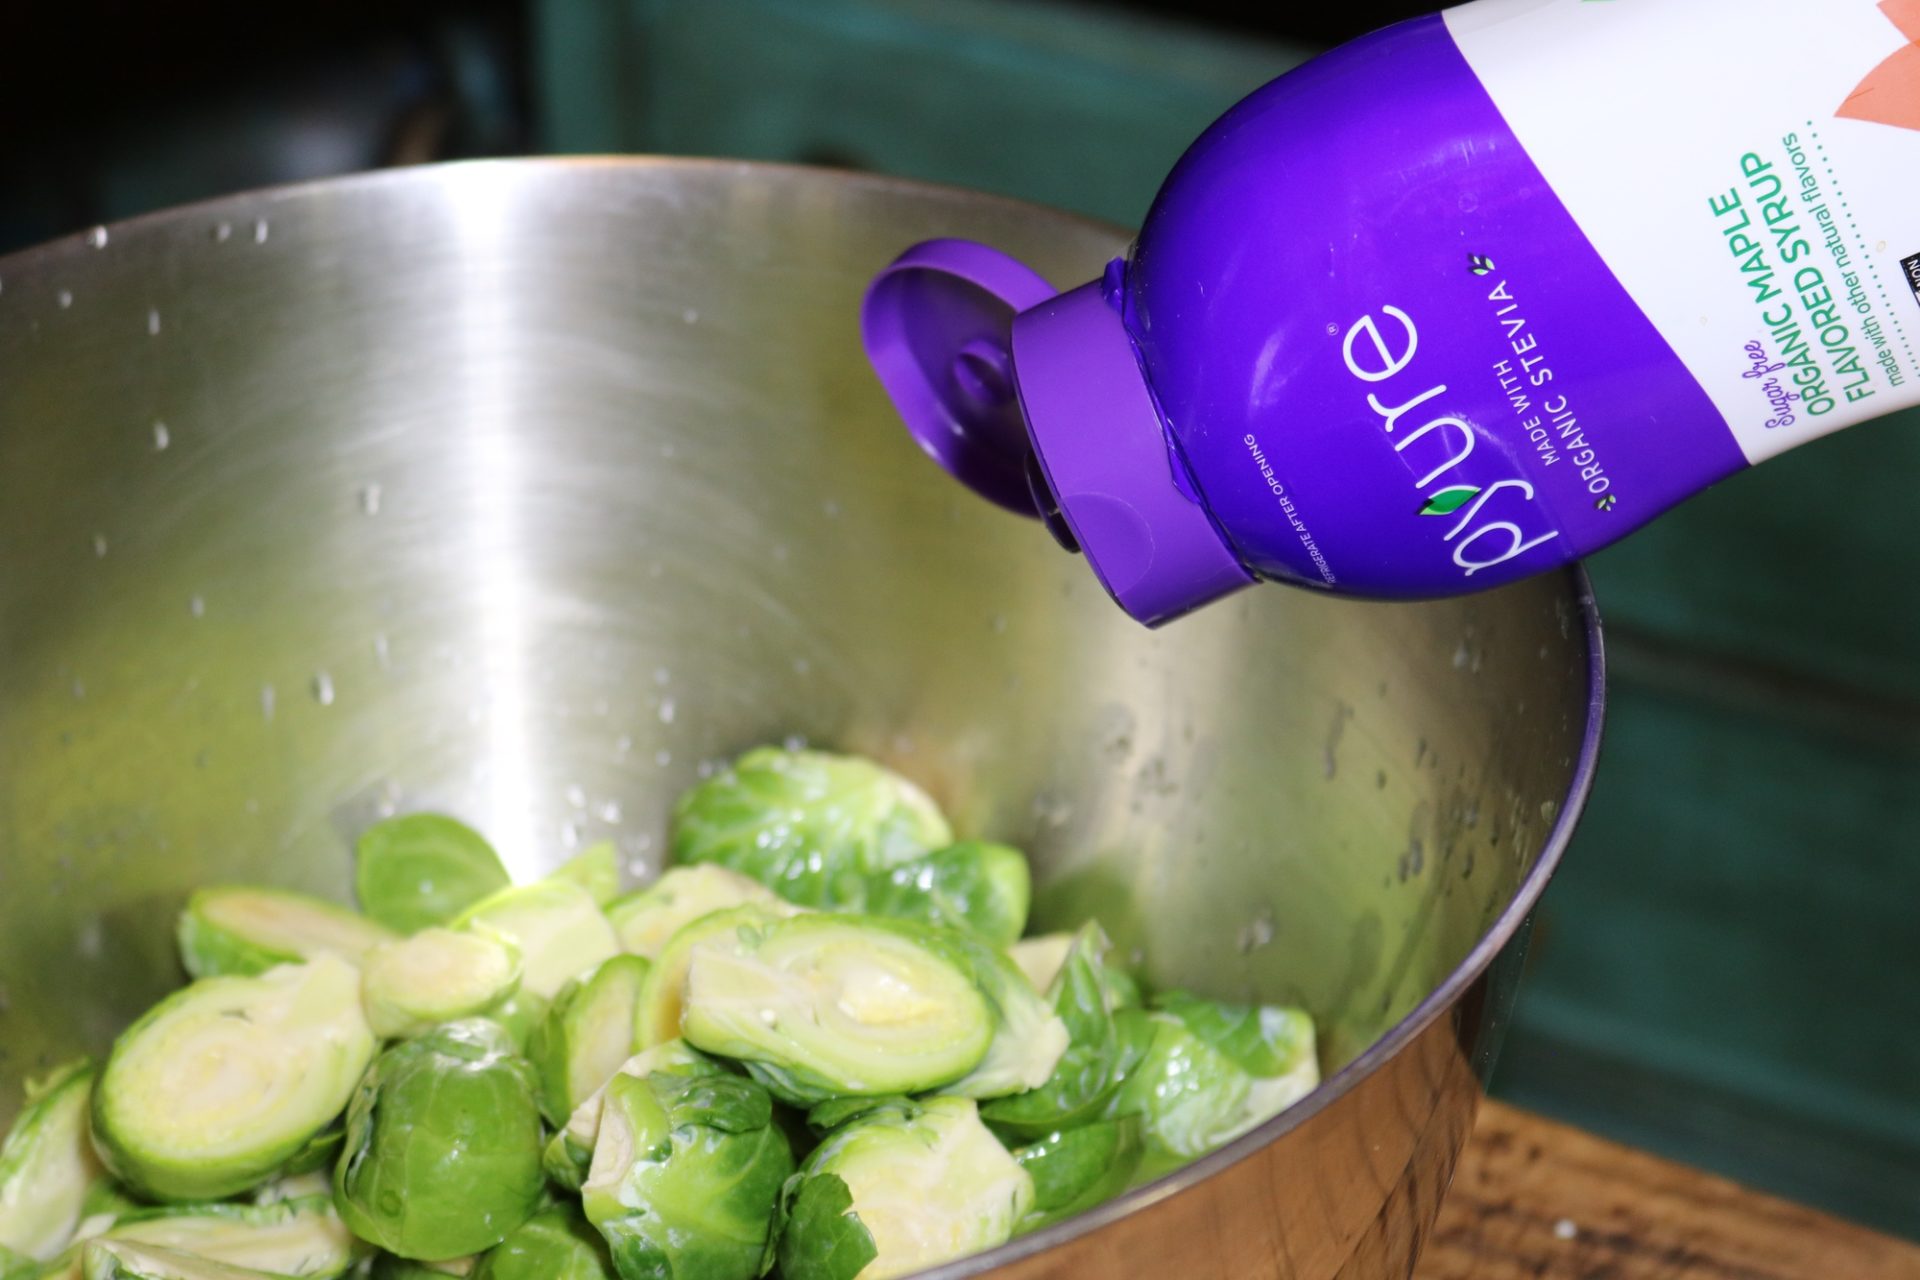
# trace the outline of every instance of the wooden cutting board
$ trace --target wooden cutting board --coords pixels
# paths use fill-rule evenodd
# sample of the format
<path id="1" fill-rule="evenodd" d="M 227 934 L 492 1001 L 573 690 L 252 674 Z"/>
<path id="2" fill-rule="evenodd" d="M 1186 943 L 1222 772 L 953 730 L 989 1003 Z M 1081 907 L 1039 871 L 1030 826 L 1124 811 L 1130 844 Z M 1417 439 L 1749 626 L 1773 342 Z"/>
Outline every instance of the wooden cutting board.
<path id="1" fill-rule="evenodd" d="M 1486 1102 L 1415 1280 L 1920 1280 L 1920 1246 L 1915 1246 L 1493 1102 Z"/>

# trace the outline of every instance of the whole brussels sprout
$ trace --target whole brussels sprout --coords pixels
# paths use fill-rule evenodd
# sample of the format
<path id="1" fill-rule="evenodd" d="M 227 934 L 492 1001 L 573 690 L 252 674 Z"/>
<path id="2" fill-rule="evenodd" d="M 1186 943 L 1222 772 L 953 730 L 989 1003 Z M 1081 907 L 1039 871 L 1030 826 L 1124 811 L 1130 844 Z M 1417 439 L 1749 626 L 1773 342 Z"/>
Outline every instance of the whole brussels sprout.
<path id="1" fill-rule="evenodd" d="M 776 900 L 764 903 L 754 902 L 710 913 L 682 926 L 663 947 L 650 968 L 641 996 L 636 1033 L 638 1046 L 643 1049 L 681 1037 L 687 981 L 694 948 L 703 942 L 741 932 L 753 933 L 768 923 L 800 913 L 801 909 Z"/>
<path id="2" fill-rule="evenodd" d="M 468 908 L 454 921 L 454 928 L 485 929 L 507 936 L 521 952 L 523 989 L 549 1001 L 568 983 L 621 951 L 616 936 L 590 892 L 571 881 L 550 879 L 499 891 Z"/>
<path id="3" fill-rule="evenodd" d="M 493 1247 L 537 1210 L 543 1197 L 542 1132 L 533 1071 L 498 1025 L 481 1018 L 452 1023 L 383 1051 L 361 1080 L 348 1108 L 346 1147 L 334 1176 L 335 1201 L 354 1234 L 401 1257 L 430 1261 L 460 1257 Z"/>
<path id="4" fill-rule="evenodd" d="M 577 1191 L 588 1173 L 598 1134 L 606 1087 L 605 1083 L 582 1102 L 550 1140 L 543 1159 L 549 1178 L 565 1190 Z M 729 1074 L 722 1064 L 676 1039 L 643 1051 L 620 1065 L 613 1076 L 643 1077 L 657 1073 L 693 1076 Z"/>
<path id="5" fill-rule="evenodd" d="M 603 1086 L 636 1051 L 637 1010 L 649 966 L 645 958 L 622 954 L 607 959 L 590 975 L 562 989 L 531 1039 L 527 1053 L 539 1079 L 541 1110 L 550 1123 L 560 1126 L 589 1095 Z"/>
<path id="6" fill-rule="evenodd" d="M 1094 1121 L 1145 1053 L 1151 1037 L 1125 1034 L 1108 1005 L 1101 971 L 1107 940 L 1097 923 L 1083 927 L 1053 981 L 1049 996 L 1054 1012 L 1068 1031 L 1069 1043 L 1050 1076 L 1035 1088 L 995 1099 L 982 1106 L 981 1116 L 998 1128 L 1028 1138 Z"/>
<path id="7" fill-rule="evenodd" d="M 596 1232 L 577 1205 L 558 1204 L 541 1211 L 514 1231 L 498 1246 L 483 1256 L 473 1272 L 474 1280 L 617 1280 L 604 1239 Z"/>
<path id="8" fill-rule="evenodd" d="M 335 955 L 321 954 L 305 964 L 284 966 L 255 977 L 223 976 L 198 980 L 155 1005 L 117 1039 L 92 1095 L 91 1124 L 96 1147 L 109 1169 L 132 1189 L 155 1200 L 210 1200 L 238 1194 L 272 1178 L 303 1153 L 338 1116 L 375 1051 L 375 1040 L 361 1007 L 359 970 Z"/>
<path id="9" fill-rule="evenodd" d="M 97 1185 L 110 1185 L 89 1140 L 87 1115 L 96 1073 L 92 1061 L 81 1059 L 58 1068 L 27 1086 L 26 1103 L 0 1147 L 0 1247 L 35 1261 L 49 1260 L 70 1243 L 87 1208 L 90 1192 Z"/>
<path id="10" fill-rule="evenodd" d="M 941 1096 L 926 1101 L 875 1108 L 830 1134 L 809 1156 L 783 1191 L 775 1254 L 784 1280 L 889 1280 L 1004 1243 L 1034 1205 L 1034 1180 L 981 1123 L 972 1100 Z"/>
<path id="11" fill-rule="evenodd" d="M 779 904 L 778 896 L 755 880 L 716 864 L 668 868 L 652 885 L 616 900 L 605 909 L 625 951 L 650 959 L 657 957 L 675 933 L 688 924 L 714 912 L 747 904 Z"/>
<path id="12" fill-rule="evenodd" d="M 1077 1214 L 1124 1191 L 1142 1159 L 1143 1143 L 1139 1116 L 1127 1116 L 1049 1133 L 1013 1152 L 1016 1161 L 1032 1176 L 1036 1194 L 1030 1211 L 1016 1227 L 1022 1234 Z"/>
<path id="13" fill-rule="evenodd" d="M 671 855 L 678 864 L 716 863 L 752 877 L 790 902 L 812 907 L 859 906 L 872 876 L 952 843 L 951 829 L 932 801 L 913 784 L 870 760 L 821 752 L 763 748 L 746 753 L 727 769 L 689 789 L 676 802 L 670 830 Z"/>
<path id="14" fill-rule="evenodd" d="M 721 931 L 692 947 L 681 1032 L 689 1045 L 740 1062 L 781 1099 L 801 1106 L 844 1095 L 910 1093 L 951 1085 L 979 1065 L 994 1039 L 993 1011 L 945 932 L 903 921 L 835 914 L 809 914 Z"/>
<path id="15" fill-rule="evenodd" d="M 177 923 L 176 936 L 183 965 L 194 978 L 227 975 L 247 976 L 328 953 L 358 964 L 371 949 L 397 936 L 377 923 L 334 904 L 302 894 L 276 889 L 245 886 L 214 886 L 192 893 Z"/>
<path id="16" fill-rule="evenodd" d="M 363 912 L 391 928 L 406 933 L 448 923 L 473 904 L 509 886 L 510 878 L 493 847 L 473 829 L 450 817 L 426 812 L 387 818 L 364 831 L 356 844 L 356 896 Z"/>
<path id="17" fill-rule="evenodd" d="M 616 1269 L 625 1280 L 752 1280 L 760 1274 L 778 1195 L 795 1166 L 788 1139 L 775 1118 L 767 1091 L 741 1077 L 655 1074 L 647 1077 L 617 1076 L 607 1087 L 590 1173 L 581 1190 L 585 1214 L 606 1240 Z"/>
<path id="18" fill-rule="evenodd" d="M 370 1027 L 383 1039 L 418 1035 L 441 1023 L 488 1012 L 512 997 L 520 982 L 521 964 L 518 948 L 503 936 L 478 928 L 460 931 L 431 926 L 409 937 L 374 948 L 363 960 L 363 1000 Z"/>
<path id="19" fill-rule="evenodd" d="M 1024 853 L 1007 845 L 966 840 L 872 875 L 861 902 L 839 903 L 838 907 L 969 930 L 991 945 L 1004 948 L 1016 942 L 1025 927 L 1031 900 L 1031 876 Z"/>

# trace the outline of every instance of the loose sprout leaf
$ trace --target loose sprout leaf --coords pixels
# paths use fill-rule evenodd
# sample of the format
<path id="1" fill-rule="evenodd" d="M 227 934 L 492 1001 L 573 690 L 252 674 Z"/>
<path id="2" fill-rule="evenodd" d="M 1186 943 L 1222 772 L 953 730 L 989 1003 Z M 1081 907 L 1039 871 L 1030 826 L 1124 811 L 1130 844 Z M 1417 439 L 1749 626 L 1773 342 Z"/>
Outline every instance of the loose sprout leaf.
<path id="1" fill-rule="evenodd" d="M 348 1108 L 346 1150 L 335 1171 L 334 1193 L 342 1215 L 354 1234 L 400 1256 L 432 1260 L 472 1254 L 494 1246 L 538 1209 L 543 1198 L 542 1133 L 533 1071 L 501 1028 L 484 1018 L 452 1023 L 384 1050 L 365 1074 Z"/>
<path id="2" fill-rule="evenodd" d="M 778 905 L 781 900 L 769 889 L 749 877 L 715 864 L 669 868 L 654 884 L 613 901 L 605 910 L 625 951 L 653 960 L 681 928 L 716 911 L 749 904 Z"/>
<path id="3" fill-rule="evenodd" d="M 807 914 L 746 929 L 722 930 L 691 948 L 682 1025 L 683 1038 L 701 1050 L 741 1061 L 783 1101 L 802 1106 L 840 1096 L 917 1092 L 950 1084 L 978 1066 L 995 1036 L 992 1012 L 943 932 L 908 922 L 839 914 Z M 1014 984 L 1026 984 L 1008 962 Z"/>
<path id="4" fill-rule="evenodd" d="M 582 1198 L 587 1218 L 602 1233 L 620 1276 L 698 1277 L 702 1280 L 752 1280 L 760 1271 L 780 1190 L 795 1166 L 786 1135 L 774 1121 L 771 1100 L 762 1088 L 740 1077 L 655 1074 L 647 1077 L 618 1076 L 606 1089 L 600 1132 Z"/>
<path id="5" fill-rule="evenodd" d="M 511 939 L 521 954 L 521 987 L 529 992 L 550 1001 L 566 983 L 590 971 L 620 952 L 618 941 L 599 906 L 585 889 L 569 881 L 549 879 L 528 885 L 506 888 L 472 905 L 454 921 L 457 928 L 490 930 Z"/>
<path id="6" fill-rule="evenodd" d="M 1007 845 L 967 840 L 880 872 L 870 878 L 864 910 L 875 914 L 967 929 L 998 948 L 1012 945 L 1024 930 L 1031 901 L 1031 878 L 1025 855 Z"/>
<path id="7" fill-rule="evenodd" d="M 483 1256 L 473 1273 L 474 1280 L 616 1280 L 617 1275 L 603 1239 L 574 1204 L 559 1204 L 541 1211 L 514 1231 L 498 1246 Z"/>
<path id="8" fill-rule="evenodd" d="M 177 923 L 176 935 L 182 962 L 192 977 L 259 974 L 282 964 L 296 963 L 323 954 L 333 954 L 357 965 L 372 948 L 393 939 L 395 935 L 380 924 L 334 904 L 299 893 L 262 887 L 225 885 L 204 888 L 192 894 Z"/>
<path id="9" fill-rule="evenodd" d="M 466 825 L 445 815 L 418 813 L 381 820 L 361 834 L 356 846 L 356 895 L 363 912 L 403 934 L 450 922 L 473 904 L 510 885 L 510 877 L 490 843 Z"/>
<path id="10" fill-rule="evenodd" d="M 1140 1163 L 1143 1147 L 1140 1120 L 1136 1115 L 1051 1132 L 1012 1153 L 1034 1181 L 1035 1199 L 1031 1210 L 1017 1227 L 1021 1232 L 1030 1231 L 1081 1212 L 1123 1191 Z"/>
<path id="11" fill-rule="evenodd" d="M 101 1239 L 108 1241 L 125 1241 L 177 1250 L 193 1256 L 273 1275 L 325 1277 L 339 1276 L 351 1267 L 362 1250 L 336 1212 L 330 1193 L 258 1205 L 226 1203 L 153 1207 L 121 1218 Z"/>
<path id="12" fill-rule="evenodd" d="M 227 976 L 201 979 L 161 1001 L 117 1039 L 94 1091 L 90 1118 L 96 1146 L 111 1170 L 137 1193 L 159 1200 L 184 1201 L 217 1199 L 243 1192 L 277 1175 L 336 1119 L 373 1054 L 376 1042 L 361 1010 L 359 971 L 337 956 L 322 954 L 305 964 L 278 968 L 256 977 Z"/>
<path id="13" fill-rule="evenodd" d="M 1135 1041 L 1123 1037 L 1107 1004 L 1101 969 L 1107 941 L 1098 924 L 1088 924 L 1076 936 L 1074 944 L 1049 993 L 1053 1011 L 1068 1031 L 1069 1043 L 1049 1078 L 1036 1088 L 993 1100 L 981 1108 L 983 1117 L 999 1128 L 1028 1137 L 1093 1121 L 1139 1059 Z"/>
<path id="14" fill-rule="evenodd" d="M 849 1123 L 866 1117 L 877 1111 L 888 1109 L 900 1112 L 909 1118 L 918 1112 L 918 1104 L 904 1095 L 883 1095 L 874 1097 L 838 1098 L 819 1103 L 809 1109 L 806 1116 L 807 1125 L 822 1136 Z"/>
<path id="15" fill-rule="evenodd" d="M 1168 1163 L 1192 1159 L 1233 1138 L 1257 1121 L 1248 1119 L 1253 1079 L 1243 1068 L 1192 1033 L 1180 1020 L 1165 1012 L 1144 1015 L 1153 1035 L 1140 1064 L 1131 1072 L 1109 1106 L 1111 1116 L 1139 1115 L 1156 1168 Z"/>
<path id="16" fill-rule="evenodd" d="M 681 1037 L 687 981 L 694 948 L 705 941 L 725 936 L 755 934 L 761 929 L 800 910 L 777 901 L 766 903 L 749 903 L 704 915 L 680 928 L 660 951 L 649 972 L 641 994 L 637 1028 L 637 1043 L 642 1050 Z"/>
<path id="17" fill-rule="evenodd" d="M 0 1145 L 0 1247 L 36 1260 L 49 1260 L 67 1246 L 86 1211 L 92 1188 L 107 1178 L 88 1138 L 87 1113 L 96 1074 L 92 1061 L 83 1059 L 63 1066 L 29 1085 L 27 1104 Z"/>
<path id="18" fill-rule="evenodd" d="M 961 957 L 991 1012 L 993 1031 L 987 1053 L 965 1077 L 942 1088 L 941 1092 L 978 1099 L 995 1098 L 1040 1087 L 1050 1079 L 1069 1046 L 1070 1037 L 1066 1025 L 1005 953 L 960 930 L 943 930 L 939 933 L 950 954 Z"/>
<path id="19" fill-rule="evenodd" d="M 1189 1030 L 1254 1076 L 1267 1078 L 1288 1075 L 1315 1056 L 1314 1026 L 1311 1017 L 1302 1010 L 1287 1007 L 1237 1004 L 1203 999 L 1182 991 L 1169 991 L 1156 996 L 1152 1006 L 1179 1019 Z"/>
<path id="20" fill-rule="evenodd" d="M 872 761 L 822 752 L 763 748 L 748 752 L 727 769 L 687 790 L 676 803 L 668 839 L 675 863 L 715 863 L 750 876 L 788 901 L 807 906 L 861 910 L 872 876 L 952 843 L 951 829 L 932 801 L 917 786 Z"/>
<path id="21" fill-rule="evenodd" d="M 531 1039 L 527 1053 L 538 1075 L 542 1113 L 551 1124 L 561 1125 L 588 1096 L 603 1086 L 636 1051 L 637 1012 L 649 965 L 642 957 L 622 954 L 607 959 L 589 976 L 562 989 Z"/>
<path id="22" fill-rule="evenodd" d="M 102 1239 L 89 1242 L 83 1251 L 83 1280 L 261 1280 L 271 1274 L 160 1246 Z"/>
<path id="23" fill-rule="evenodd" d="M 512 996 L 521 982 L 522 964 L 518 946 L 505 936 L 478 925 L 464 931 L 431 926 L 409 937 L 373 949 L 363 963 L 363 1001 L 370 1025 L 379 1037 L 391 1039 L 418 1035 L 442 1023 L 489 1012 Z"/>
<path id="24" fill-rule="evenodd" d="M 980 1121 L 972 1100 L 939 1096 L 912 1109 L 884 1108 L 834 1131 L 808 1157 L 785 1197 L 785 1217 L 777 1248 L 778 1264 L 786 1280 L 887 1280 L 1004 1243 L 1034 1203 L 1034 1181 Z M 870 1255 L 860 1247 L 860 1231 L 866 1233 Z M 825 1181 L 823 1189 L 810 1190 L 810 1184 Z"/>
<path id="25" fill-rule="evenodd" d="M 616 846 L 610 841 L 599 841 L 590 845 L 553 872 L 551 878 L 574 882 L 588 891 L 598 905 L 605 907 L 617 899 L 620 893 L 619 861 Z"/>

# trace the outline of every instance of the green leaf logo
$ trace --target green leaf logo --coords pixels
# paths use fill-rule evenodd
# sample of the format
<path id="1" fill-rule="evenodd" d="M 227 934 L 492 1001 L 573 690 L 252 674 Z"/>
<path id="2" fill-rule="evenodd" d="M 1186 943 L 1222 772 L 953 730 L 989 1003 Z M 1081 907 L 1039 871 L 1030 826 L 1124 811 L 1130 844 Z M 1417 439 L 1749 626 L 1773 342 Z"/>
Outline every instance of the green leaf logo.
<path id="1" fill-rule="evenodd" d="M 1607 494 L 1598 500 L 1595 505 L 1597 509 L 1604 512 L 1613 510 L 1616 504 L 1616 497 L 1612 494 Z"/>
<path id="2" fill-rule="evenodd" d="M 1494 261 L 1490 258 L 1479 254 L 1469 254 L 1469 263 L 1471 271 L 1477 276 L 1486 276 L 1492 273 L 1496 268 Z"/>
<path id="3" fill-rule="evenodd" d="M 1456 512 L 1480 493 L 1478 486 L 1456 485 L 1438 491 L 1430 496 L 1418 513 L 1423 516 L 1444 516 Z"/>

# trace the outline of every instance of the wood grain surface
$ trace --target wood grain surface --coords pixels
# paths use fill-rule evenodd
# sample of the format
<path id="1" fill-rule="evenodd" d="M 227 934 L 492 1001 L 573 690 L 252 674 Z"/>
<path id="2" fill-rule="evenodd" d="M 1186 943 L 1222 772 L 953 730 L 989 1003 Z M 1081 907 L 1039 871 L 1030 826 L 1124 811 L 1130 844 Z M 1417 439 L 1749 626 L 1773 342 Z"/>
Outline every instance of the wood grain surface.
<path id="1" fill-rule="evenodd" d="M 1416 1280 L 1920 1280 L 1920 1246 L 1909 1244 L 1494 1102 L 1486 1102 L 1419 1269 Z"/>

